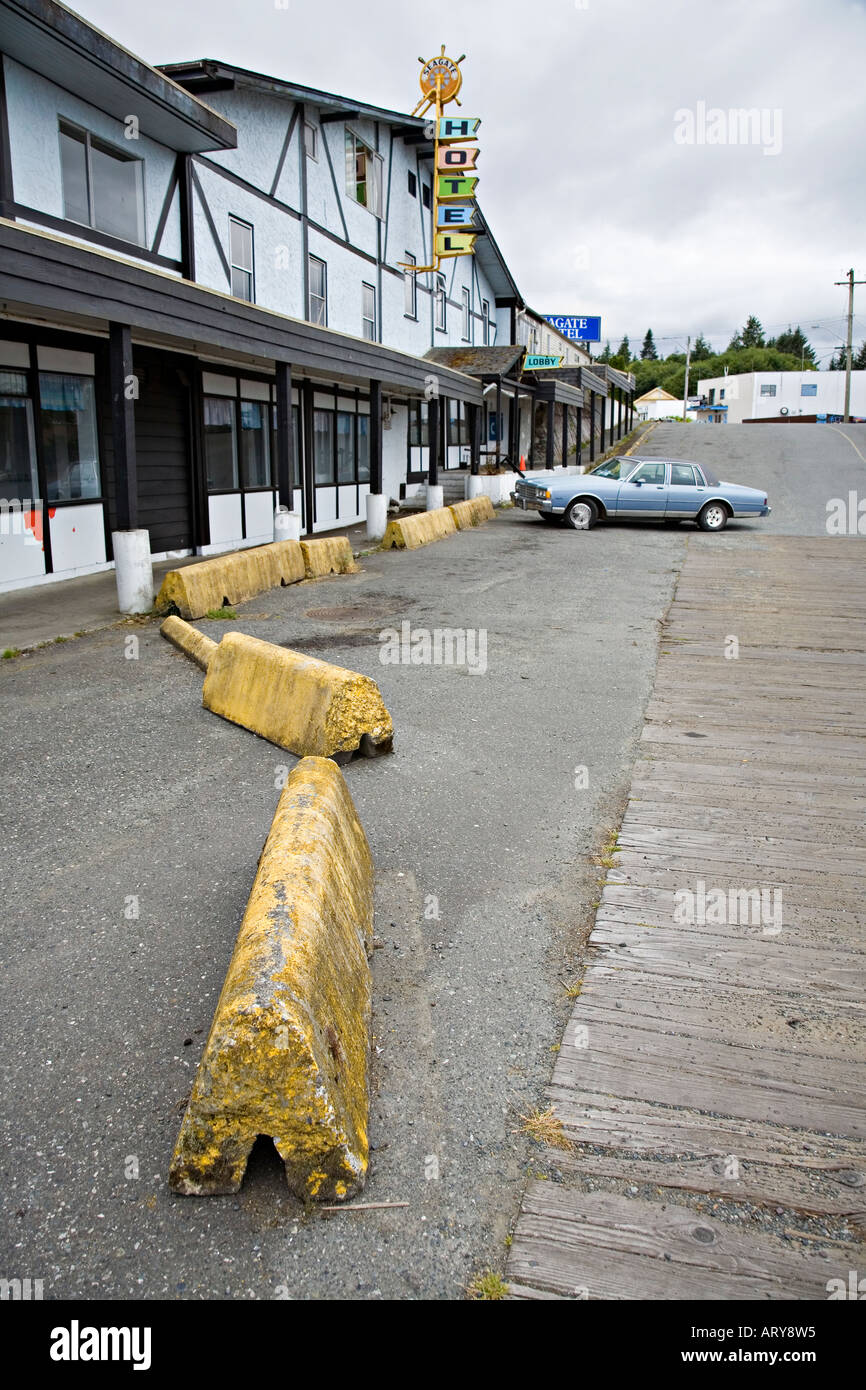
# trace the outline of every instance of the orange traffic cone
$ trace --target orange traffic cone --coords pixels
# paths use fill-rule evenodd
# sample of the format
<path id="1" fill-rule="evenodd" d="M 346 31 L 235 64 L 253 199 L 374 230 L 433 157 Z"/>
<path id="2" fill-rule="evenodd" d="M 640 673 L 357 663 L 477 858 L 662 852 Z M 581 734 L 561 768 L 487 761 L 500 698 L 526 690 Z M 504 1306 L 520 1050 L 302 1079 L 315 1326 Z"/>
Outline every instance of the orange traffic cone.
<path id="1" fill-rule="evenodd" d="M 526 471 L 526 456 L 522 455 L 519 462 L 519 469 L 522 473 Z"/>

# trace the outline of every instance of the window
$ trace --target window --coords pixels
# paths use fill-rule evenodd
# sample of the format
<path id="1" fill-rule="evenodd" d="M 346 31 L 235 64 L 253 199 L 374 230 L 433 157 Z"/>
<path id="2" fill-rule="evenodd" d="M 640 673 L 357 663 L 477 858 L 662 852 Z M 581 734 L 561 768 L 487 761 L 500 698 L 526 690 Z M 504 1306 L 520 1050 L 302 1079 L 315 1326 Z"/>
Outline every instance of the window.
<path id="1" fill-rule="evenodd" d="M 413 319 L 417 319 L 417 284 L 415 271 L 411 268 L 404 271 L 404 315 Z M 407 251 L 405 257 L 406 266 L 413 267 L 417 264 L 416 257 Z"/>
<path id="2" fill-rule="evenodd" d="M 326 263 L 313 256 L 309 256 L 309 295 L 308 318 L 310 322 L 326 326 L 327 322 L 327 292 Z"/>
<path id="3" fill-rule="evenodd" d="M 313 160 L 317 160 L 318 131 L 316 126 L 306 121 L 304 123 L 304 147 L 306 155 Z"/>
<path id="4" fill-rule="evenodd" d="M 362 333 L 365 338 L 372 341 L 376 341 L 376 292 L 374 287 L 367 283 L 362 283 Z"/>
<path id="5" fill-rule="evenodd" d="M 358 482 L 370 482 L 369 422 L 369 415 L 357 415 L 358 437 Z"/>
<path id="6" fill-rule="evenodd" d="M 710 388 L 709 393 L 708 404 L 711 406 L 715 404 L 715 388 Z"/>
<path id="7" fill-rule="evenodd" d="M 692 487 L 697 485 L 694 469 L 690 466 L 685 464 L 671 464 L 671 486 L 685 486 Z"/>
<path id="8" fill-rule="evenodd" d="M 291 413 L 292 419 L 293 443 L 293 463 L 291 479 L 293 489 L 301 489 L 299 441 L 299 425 L 300 413 L 298 405 L 292 405 Z M 275 461 L 277 457 L 277 409 L 274 402 L 271 406 L 271 456 Z"/>
<path id="9" fill-rule="evenodd" d="M 436 331 L 446 331 L 447 323 L 447 316 L 445 282 L 445 277 L 441 274 L 436 274 L 436 286 L 434 292 L 434 320 Z"/>
<path id="10" fill-rule="evenodd" d="M 449 405 L 448 428 L 448 444 L 455 446 L 468 446 L 470 442 L 468 412 L 468 406 L 462 402 L 451 400 Z"/>
<path id="11" fill-rule="evenodd" d="M 253 229 L 251 225 L 230 215 L 229 219 L 230 241 L 231 288 L 232 295 L 250 302 L 254 301 L 253 258 Z"/>
<path id="12" fill-rule="evenodd" d="M 272 486 L 269 431 L 266 426 L 268 409 L 266 402 L 240 400 L 241 484 L 243 488 L 264 488 Z"/>
<path id="13" fill-rule="evenodd" d="M 422 202 L 424 207 L 428 209 L 432 209 L 432 200 L 431 185 L 422 182 Z"/>
<path id="14" fill-rule="evenodd" d="M 61 173 L 65 219 L 86 225 L 123 240 L 141 245 L 145 240 L 143 182 L 143 161 L 93 136 L 88 132 L 61 120 L 60 129 Z"/>
<path id="15" fill-rule="evenodd" d="M 382 217 L 382 158 L 359 140 L 352 131 L 346 128 L 345 137 L 346 159 L 346 185 L 348 194 L 377 217 Z"/>
<path id="16" fill-rule="evenodd" d="M 719 398 L 720 402 L 724 400 L 726 392 L 725 393 L 725 388 L 721 388 L 719 392 Z"/>
<path id="17" fill-rule="evenodd" d="M 657 462 L 653 461 L 641 464 L 629 478 L 629 482 L 639 482 L 648 484 L 663 485 L 665 481 L 665 463 L 661 461 Z M 694 482 L 692 474 L 690 481 Z"/>
<path id="18" fill-rule="evenodd" d="M 314 478 L 316 484 L 333 484 L 335 480 L 334 473 L 334 411 L 318 409 L 313 411 L 313 432 Z"/>
<path id="19" fill-rule="evenodd" d="M 410 447 L 427 447 L 429 441 L 428 426 L 428 405 L 425 401 L 412 403 L 410 407 L 409 432 L 409 441 Z"/>
<path id="20" fill-rule="evenodd" d="M 805 383 L 801 385 L 800 391 L 801 397 L 812 397 L 817 396 L 817 383 L 811 383 L 807 384 Z"/>
<path id="21" fill-rule="evenodd" d="M 462 337 L 464 341 L 471 342 L 471 315 L 470 292 L 467 287 L 462 287 Z"/>
<path id="22" fill-rule="evenodd" d="M 355 415 L 345 411 L 338 411 L 336 415 L 337 447 L 337 483 L 351 483 L 355 481 L 355 440 L 354 435 Z"/>
<path id="23" fill-rule="evenodd" d="M 410 196 L 417 197 L 417 179 L 416 175 L 412 170 L 407 171 L 408 177 L 408 192 Z"/>
<path id="24" fill-rule="evenodd" d="M 232 398 L 204 396 L 204 434 L 207 483 L 209 491 L 225 491 L 238 489 L 238 458 L 236 428 L 235 402 Z"/>
<path id="25" fill-rule="evenodd" d="M 67 374 L 43 372 L 39 374 L 42 448 L 45 466 L 47 498 L 48 502 L 95 498 L 101 495 L 98 454 L 94 380 L 90 377 Z"/>
<path id="26" fill-rule="evenodd" d="M 26 373 L 0 369 L 0 493 L 6 501 L 34 501 L 39 497 L 32 402 L 29 396 Z"/>
<path id="27" fill-rule="evenodd" d="M 760 389 L 760 397 L 775 397 L 777 389 L 775 384 L 771 385 L 767 384 L 761 384 Z"/>
<path id="28" fill-rule="evenodd" d="M 490 345 L 490 305 L 488 300 L 482 300 L 483 332 L 483 345 Z"/>

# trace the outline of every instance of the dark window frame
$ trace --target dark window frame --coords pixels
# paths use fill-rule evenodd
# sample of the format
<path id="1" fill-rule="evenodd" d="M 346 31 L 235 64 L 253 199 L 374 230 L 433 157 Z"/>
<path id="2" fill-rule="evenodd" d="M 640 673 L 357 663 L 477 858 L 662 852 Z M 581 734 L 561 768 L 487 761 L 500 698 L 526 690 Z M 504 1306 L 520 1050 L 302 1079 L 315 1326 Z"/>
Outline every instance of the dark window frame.
<path id="1" fill-rule="evenodd" d="M 250 303 L 255 304 L 255 251 L 254 224 L 229 212 L 229 263 L 232 276 L 231 292 L 233 296 Z M 250 266 L 246 267 L 237 264 L 234 259 L 232 249 L 232 224 L 249 231 L 250 237 Z M 234 282 L 234 271 L 249 276 L 249 285 L 250 293 L 249 298 L 235 293 Z"/>
<path id="2" fill-rule="evenodd" d="M 93 134 L 88 128 L 59 115 L 58 120 L 58 145 L 61 156 L 61 196 L 63 200 L 64 220 L 114 238 L 129 245 L 148 249 L 147 231 L 145 173 L 145 160 L 143 156 L 133 154 L 101 136 Z M 98 224 L 96 220 L 96 205 L 92 156 L 94 147 L 100 152 L 118 160 L 135 166 L 138 177 L 137 191 L 138 237 L 132 240 Z M 84 146 L 87 203 L 89 220 L 85 223 L 69 215 L 62 177 L 62 139 L 64 135 L 68 138 L 77 140 Z"/>

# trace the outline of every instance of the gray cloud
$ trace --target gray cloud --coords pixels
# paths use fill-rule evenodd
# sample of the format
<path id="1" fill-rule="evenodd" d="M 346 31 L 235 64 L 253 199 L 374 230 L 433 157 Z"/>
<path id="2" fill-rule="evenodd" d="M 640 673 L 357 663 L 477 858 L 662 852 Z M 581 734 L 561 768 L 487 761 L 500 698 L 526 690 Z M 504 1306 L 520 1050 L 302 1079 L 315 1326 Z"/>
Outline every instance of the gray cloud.
<path id="1" fill-rule="evenodd" d="M 650 325 L 667 350 L 701 330 L 720 347 L 752 311 L 770 332 L 799 321 L 822 353 L 842 340 L 845 292 L 833 286 L 851 264 L 866 276 L 865 202 L 862 149 L 866 111 L 866 6 L 859 0 L 667 0 L 535 0 L 440 0 L 435 17 L 395 1 L 289 0 L 285 10 L 269 0 L 187 0 L 182 8 L 159 0 L 146 6 L 126 0 L 78 0 L 78 12 L 152 63 L 209 56 L 409 111 L 417 98 L 418 56 L 436 52 L 443 41 L 453 57 L 465 51 L 463 111 L 482 117 L 479 198 L 525 297 L 539 310 L 602 313 L 605 336 L 640 338 Z M 759 145 L 677 144 L 676 112 L 699 108 L 754 108 L 781 113 L 781 150 L 768 157 Z M 866 338 L 866 299 L 855 334 Z"/>

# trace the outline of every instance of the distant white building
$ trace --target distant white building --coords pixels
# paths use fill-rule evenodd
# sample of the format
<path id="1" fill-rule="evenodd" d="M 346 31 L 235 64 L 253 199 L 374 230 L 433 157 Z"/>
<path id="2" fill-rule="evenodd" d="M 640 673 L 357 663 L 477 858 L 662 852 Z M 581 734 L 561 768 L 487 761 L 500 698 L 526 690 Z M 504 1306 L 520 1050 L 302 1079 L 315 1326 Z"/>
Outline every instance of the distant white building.
<path id="1" fill-rule="evenodd" d="M 762 420 L 809 416 L 841 419 L 844 409 L 845 372 L 776 371 L 747 373 L 699 380 L 698 388 L 702 403 L 697 417 L 709 423 L 739 423 L 749 420 Z M 866 421 L 866 371 L 851 372 L 851 417 Z"/>

